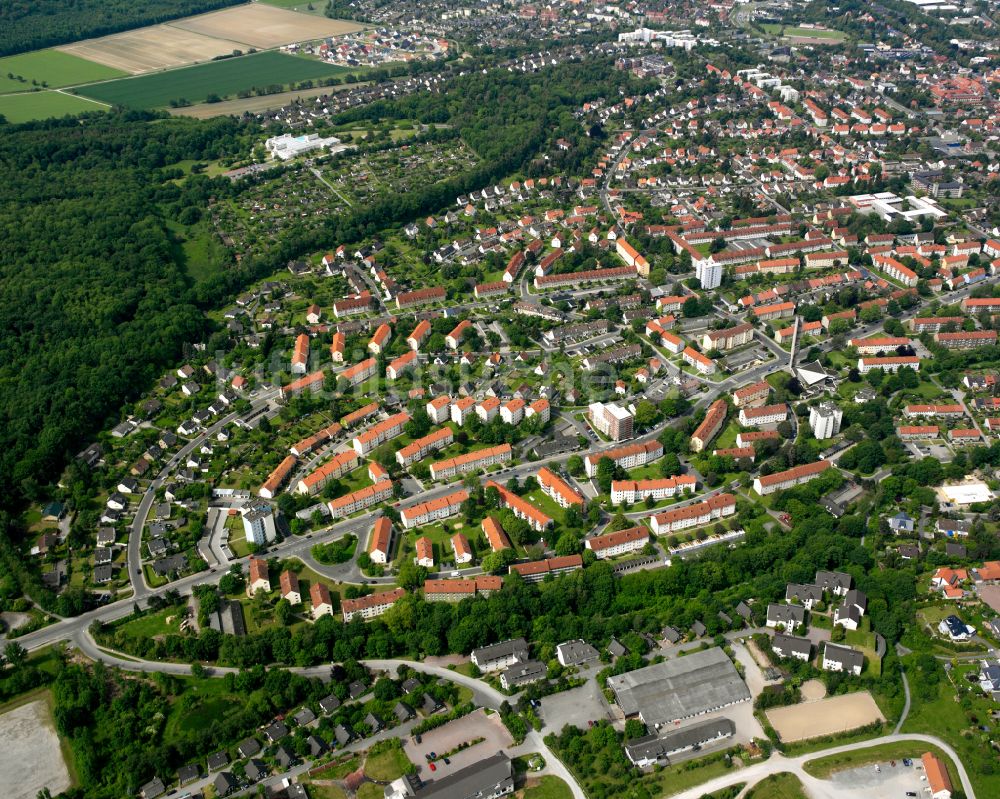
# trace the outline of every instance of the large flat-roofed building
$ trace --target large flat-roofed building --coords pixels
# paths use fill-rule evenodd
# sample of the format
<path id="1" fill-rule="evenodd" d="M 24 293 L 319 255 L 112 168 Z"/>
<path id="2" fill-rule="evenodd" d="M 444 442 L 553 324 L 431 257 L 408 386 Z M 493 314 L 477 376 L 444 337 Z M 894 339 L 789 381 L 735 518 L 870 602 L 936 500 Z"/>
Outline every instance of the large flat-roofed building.
<path id="1" fill-rule="evenodd" d="M 750 692 L 726 654 L 718 646 L 608 678 L 608 685 L 613 691 L 618 705 L 626 717 L 637 716 L 647 725 L 656 726 L 671 724 L 676 721 L 697 716 L 739 703 L 751 700 Z"/>

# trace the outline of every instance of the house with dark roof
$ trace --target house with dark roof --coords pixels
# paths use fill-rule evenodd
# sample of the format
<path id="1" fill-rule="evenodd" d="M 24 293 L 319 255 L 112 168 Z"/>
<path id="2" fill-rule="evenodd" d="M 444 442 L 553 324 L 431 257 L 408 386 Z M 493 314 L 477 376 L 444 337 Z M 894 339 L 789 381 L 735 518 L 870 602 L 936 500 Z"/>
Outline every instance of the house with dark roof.
<path id="1" fill-rule="evenodd" d="M 864 593 L 855 589 L 851 589 L 845 595 L 844 602 L 835 609 L 833 623 L 844 627 L 850 630 L 856 630 L 860 624 L 867 607 L 867 598 Z"/>
<path id="2" fill-rule="evenodd" d="M 284 769 L 288 769 L 294 764 L 298 762 L 297 755 L 288 748 L 284 744 L 280 744 L 277 748 L 274 754 L 274 759 L 276 763 Z"/>
<path id="3" fill-rule="evenodd" d="M 327 744 L 315 735 L 309 735 L 306 741 L 309 748 L 310 755 L 313 757 L 318 757 L 328 750 Z"/>
<path id="4" fill-rule="evenodd" d="M 269 772 L 267 765 L 262 761 L 252 757 L 244 767 L 244 772 L 246 776 L 250 781 L 255 783 L 265 778 Z"/>
<path id="5" fill-rule="evenodd" d="M 166 789 L 161 779 L 157 777 L 143 785 L 139 792 L 142 799 L 155 799 L 165 793 Z"/>
<path id="6" fill-rule="evenodd" d="M 505 690 L 509 690 L 544 679 L 547 674 L 547 668 L 544 663 L 534 660 L 527 660 L 512 665 L 502 672 L 500 678 L 501 685 Z"/>
<path id="7" fill-rule="evenodd" d="M 414 717 L 414 711 L 406 704 L 402 702 L 397 702 L 393 708 L 393 714 L 400 723 L 407 721 Z"/>
<path id="8" fill-rule="evenodd" d="M 752 619 L 752 608 L 745 602 L 741 600 L 735 609 L 736 614 L 749 623 Z"/>
<path id="9" fill-rule="evenodd" d="M 811 610 L 815 603 L 822 602 L 823 598 L 823 589 L 817 585 L 789 583 L 786 588 L 786 593 L 785 598 L 788 603 L 796 599 L 806 610 Z"/>
<path id="10" fill-rule="evenodd" d="M 208 756 L 207 762 L 208 772 L 219 771 L 229 764 L 229 757 L 227 751 L 220 751 Z"/>
<path id="11" fill-rule="evenodd" d="M 328 715 L 336 710 L 340 707 L 341 703 L 339 699 L 335 695 L 331 694 L 319 701 L 319 707 L 324 714 Z"/>
<path id="12" fill-rule="evenodd" d="M 628 654 L 628 649 L 615 638 L 612 636 L 607 648 L 608 653 L 613 657 L 620 657 Z"/>
<path id="13" fill-rule="evenodd" d="M 662 635 L 663 639 L 670 643 L 676 643 L 681 640 L 682 637 L 680 632 L 674 628 L 668 625 L 663 628 Z"/>
<path id="14" fill-rule="evenodd" d="M 766 626 L 770 628 L 775 628 L 782 627 L 785 629 L 793 629 L 799 625 L 804 623 L 805 619 L 806 609 L 800 606 L 772 603 L 768 605 L 766 617 Z"/>
<path id="15" fill-rule="evenodd" d="M 707 630 L 706 626 L 699 620 L 697 620 L 692 623 L 691 628 L 692 633 L 697 637 L 705 636 Z"/>
<path id="16" fill-rule="evenodd" d="M 850 575 L 845 573 L 823 571 L 821 570 L 816 572 L 815 584 L 825 591 L 828 591 L 837 596 L 844 596 L 853 584 L 853 579 Z"/>
<path id="17" fill-rule="evenodd" d="M 430 715 L 438 711 L 443 707 L 442 703 L 428 693 L 424 693 L 422 698 L 421 711 L 426 715 Z"/>
<path id="18" fill-rule="evenodd" d="M 275 721 L 264 730 L 264 735 L 268 742 L 273 744 L 287 736 L 289 731 L 286 725 L 280 721 Z"/>
<path id="19" fill-rule="evenodd" d="M 794 658 L 803 661 L 809 661 L 811 654 L 812 642 L 807 638 L 785 635 L 781 633 L 776 633 L 772 640 L 771 647 L 774 652 L 781 657 L 786 658 Z"/>
<path id="20" fill-rule="evenodd" d="M 822 659 L 822 670 L 851 673 L 859 677 L 863 669 L 864 661 L 863 653 L 859 651 L 846 646 L 825 642 Z"/>
<path id="21" fill-rule="evenodd" d="M 346 726 L 342 724 L 338 724 L 334 729 L 334 736 L 339 746 L 345 746 L 353 739 L 353 732 Z"/>
<path id="22" fill-rule="evenodd" d="M 251 737 L 241 742 L 237 747 L 237 752 L 240 758 L 243 759 L 254 756 L 262 750 L 260 744 L 255 738 Z"/>
<path id="23" fill-rule="evenodd" d="M 225 797 L 238 788 L 238 782 L 232 773 L 225 771 L 219 773 L 211 783 L 217 797 Z"/>
<path id="24" fill-rule="evenodd" d="M 939 624 L 938 631 L 943 635 L 947 635 L 953 642 L 961 642 L 968 641 L 975 632 L 975 629 L 967 625 L 957 616 L 953 614 L 943 619 Z"/>
<path id="25" fill-rule="evenodd" d="M 559 663 L 563 666 L 578 666 L 598 659 L 599 654 L 594 647 L 582 640 L 578 639 L 558 644 L 556 652 Z"/>
<path id="26" fill-rule="evenodd" d="M 307 707 L 302 707 L 293 717 L 293 721 L 299 726 L 304 726 L 310 723 L 317 718 L 311 709 Z"/>
<path id="27" fill-rule="evenodd" d="M 189 764 L 179 768 L 177 772 L 177 779 L 179 786 L 184 786 L 196 780 L 200 777 L 200 768 L 195 764 Z"/>

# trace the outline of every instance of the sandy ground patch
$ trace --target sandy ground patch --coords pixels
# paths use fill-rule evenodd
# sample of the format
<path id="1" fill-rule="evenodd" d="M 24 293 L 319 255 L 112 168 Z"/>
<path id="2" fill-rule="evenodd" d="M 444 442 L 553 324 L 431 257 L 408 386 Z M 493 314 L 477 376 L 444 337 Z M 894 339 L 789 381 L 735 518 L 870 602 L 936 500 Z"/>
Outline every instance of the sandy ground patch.
<path id="1" fill-rule="evenodd" d="M 825 685 L 819 680 L 807 680 L 801 687 L 801 694 L 804 703 L 817 701 L 825 698 L 827 693 Z"/>
<path id="2" fill-rule="evenodd" d="M 438 779 L 489 757 L 512 745 L 513 740 L 496 713 L 488 715 L 481 708 L 475 712 L 423 734 L 421 744 L 416 744 L 412 737 L 403 742 L 406 756 L 417 766 L 422 779 Z M 435 760 L 436 772 L 430 772 L 425 754 L 434 751 L 439 757 L 464 742 L 472 741 L 477 738 L 484 738 L 485 740 L 449 757 L 450 764 L 444 764 L 442 759 Z"/>
<path id="3" fill-rule="evenodd" d="M 348 21 L 330 19 L 261 4 L 252 4 L 239 6 L 171 22 L 171 27 L 214 38 L 233 39 L 258 48 L 271 48 L 292 43 L 341 35 L 364 29 L 362 25 Z"/>
<path id="4" fill-rule="evenodd" d="M 845 694 L 796 705 L 771 709 L 765 712 L 768 720 L 783 742 L 791 742 L 849 731 L 877 721 L 885 721 L 884 717 L 868 691 Z"/>
<path id="5" fill-rule="evenodd" d="M 164 24 L 139 29 L 62 46 L 56 49 L 111 67 L 135 74 L 211 60 L 217 56 L 232 54 L 233 50 L 245 50 L 247 45 L 231 39 L 210 37 Z"/>
<path id="6" fill-rule="evenodd" d="M 62 756 L 60 745 L 46 701 L 39 699 L 16 708 L 0 716 L 0 795 L 6 799 L 34 799 L 43 788 L 48 788 L 54 797 L 71 786 L 68 770 Z"/>

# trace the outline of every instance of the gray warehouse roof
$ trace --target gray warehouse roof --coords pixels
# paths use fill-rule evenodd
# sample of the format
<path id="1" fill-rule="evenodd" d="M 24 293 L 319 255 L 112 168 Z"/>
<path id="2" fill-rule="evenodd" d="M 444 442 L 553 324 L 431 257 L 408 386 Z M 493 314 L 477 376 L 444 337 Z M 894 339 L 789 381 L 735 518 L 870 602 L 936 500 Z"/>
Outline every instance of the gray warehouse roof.
<path id="1" fill-rule="evenodd" d="M 750 699 L 749 691 L 726 654 L 720 648 L 716 647 L 609 678 L 608 685 L 614 691 L 618 705 L 626 716 L 638 714 L 646 724 L 663 724 L 690 717 Z"/>

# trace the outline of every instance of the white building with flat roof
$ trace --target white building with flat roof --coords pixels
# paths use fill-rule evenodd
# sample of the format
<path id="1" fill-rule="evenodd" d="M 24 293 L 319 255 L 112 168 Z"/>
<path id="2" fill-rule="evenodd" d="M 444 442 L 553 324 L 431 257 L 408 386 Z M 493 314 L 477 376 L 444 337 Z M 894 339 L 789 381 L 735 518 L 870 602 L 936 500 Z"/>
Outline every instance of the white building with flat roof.
<path id="1" fill-rule="evenodd" d="M 300 155 L 319 149 L 331 149 L 341 144 L 340 138 L 332 137 L 324 138 L 315 133 L 296 136 L 291 134 L 285 134 L 269 138 L 265 142 L 265 148 L 272 157 L 278 160 L 290 160 Z"/>

